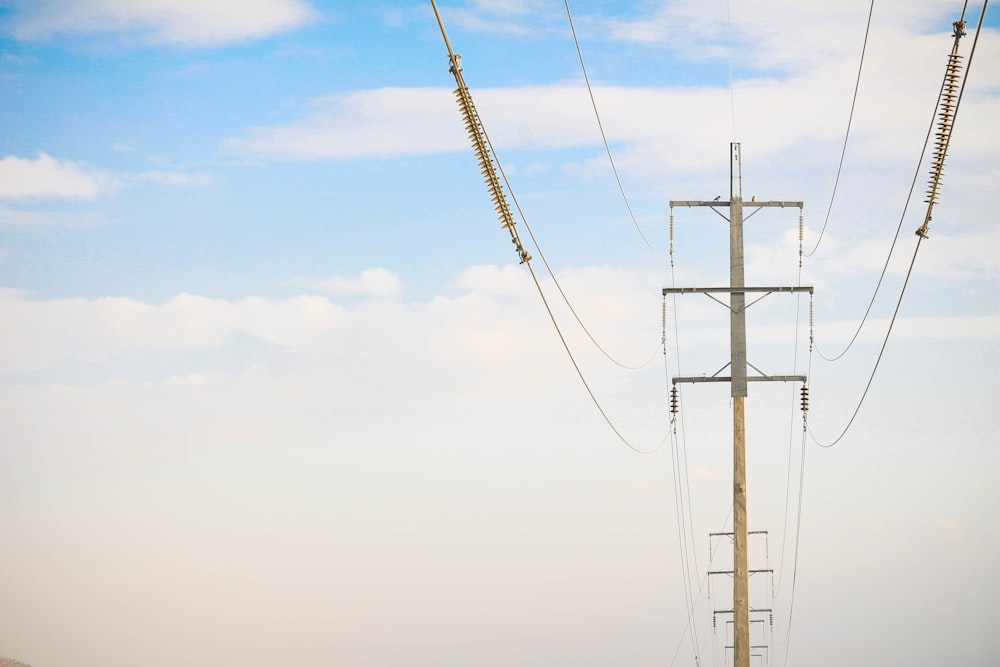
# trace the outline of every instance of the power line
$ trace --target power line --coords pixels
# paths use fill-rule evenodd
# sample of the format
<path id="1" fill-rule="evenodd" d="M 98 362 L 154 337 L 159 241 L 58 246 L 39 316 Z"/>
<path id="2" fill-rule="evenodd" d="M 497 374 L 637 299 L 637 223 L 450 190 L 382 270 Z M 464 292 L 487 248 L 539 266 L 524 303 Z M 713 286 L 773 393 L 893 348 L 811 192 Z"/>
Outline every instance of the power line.
<path id="1" fill-rule="evenodd" d="M 872 385 L 876 373 L 882 359 L 910 279 L 921 243 L 928 235 L 929 224 L 934 206 L 937 202 L 937 192 L 955 120 L 959 109 L 987 7 L 989 0 L 985 0 L 970 53 L 966 70 L 957 98 L 952 98 L 950 93 L 943 95 L 939 93 L 940 120 L 936 155 L 931 174 L 931 188 L 928 193 L 927 208 L 924 223 L 917 231 L 918 239 L 891 319 L 878 355 L 859 402 L 846 426 L 837 438 L 828 444 L 820 443 L 810 428 L 809 433 L 820 447 L 829 448 L 839 443 L 849 430 L 858 414 Z M 947 91 L 954 87 L 947 84 L 957 76 L 955 66 L 959 40 L 965 34 L 964 7 L 962 18 L 954 23 L 955 30 L 954 35 L 955 41 L 945 77 L 946 83 L 942 90 Z"/>
<path id="2" fill-rule="evenodd" d="M 610 354 L 595 338 L 582 320 L 563 289 L 560 282 L 556 276 L 520 208 L 508 182 L 508 188 L 511 192 L 511 197 L 515 202 L 515 206 L 520 214 L 534 246 L 547 271 L 563 300 L 581 328 L 592 343 L 609 361 L 626 370 L 638 370 L 649 365 L 661 351 L 659 342 L 650 356 L 643 363 L 636 365 L 631 365 L 623 363 Z M 500 171 L 504 173 L 501 166 Z M 504 174 L 504 181 L 507 182 Z"/>
<path id="3" fill-rule="evenodd" d="M 666 254 L 655 249 L 642 230 L 633 211 L 623 186 L 598 109 L 574 24 L 568 0 L 564 0 L 566 12 L 584 79 L 605 149 L 619 190 L 629 215 L 636 229 L 649 250 L 660 257 Z"/>
<path id="4" fill-rule="evenodd" d="M 693 607 L 689 612 L 684 631 L 678 642 L 670 664 L 672 667 L 676 662 L 679 652 L 684 640 L 684 636 L 692 626 Z M 695 603 L 701 600 L 706 583 L 708 583 L 709 576 L 706 571 L 705 576 L 699 579 L 699 589 Z M 731 504 L 729 510 L 720 528 L 720 532 L 724 531 L 729 522 L 733 509 Z M 710 550 L 710 558 L 714 556 L 714 550 Z M 718 549 L 718 542 L 715 548 Z"/>
<path id="5" fill-rule="evenodd" d="M 551 321 L 566 352 L 584 387 L 601 416 L 621 442 L 637 453 L 644 454 L 652 454 L 660 449 L 669 437 L 669 431 L 659 443 L 651 449 L 642 449 L 636 446 L 622 434 L 614 424 L 597 398 L 582 371 L 566 339 L 545 295 L 535 271 L 529 260 L 526 265 Z M 537 250 L 541 252 L 534 235 L 515 195 L 501 164 L 495 156 L 492 145 L 484 130 L 484 135 L 496 162 L 500 174 L 510 193 L 511 198 Z"/>
<path id="6" fill-rule="evenodd" d="M 784 570 L 784 561 L 787 538 L 789 495 L 791 487 L 792 461 L 792 449 L 794 441 L 794 415 L 795 389 L 793 385 L 792 390 L 792 408 L 789 429 L 788 465 L 786 473 L 785 507 L 782 528 L 782 541 L 777 588 L 780 593 Z M 798 353 L 801 317 L 801 294 L 796 297 L 796 311 L 795 344 L 793 350 L 793 375 L 797 374 Z M 803 257 L 803 231 L 804 225 L 802 216 L 800 211 L 799 228 L 799 256 L 798 285 L 802 287 Z M 800 481 L 799 496 L 802 492 L 801 476 Z M 810 336 L 810 353 L 812 346 L 812 336 Z M 812 301 L 810 296 L 810 314 Z M 803 411 L 803 420 L 807 413 Z M 806 377 L 811 377 L 811 370 Z"/>
<path id="7" fill-rule="evenodd" d="M 804 492 L 804 480 L 806 445 L 806 433 L 804 429 L 802 437 L 800 460 L 800 485 L 799 496 L 797 505 L 796 534 L 794 548 L 792 584 L 789 607 L 789 619 L 785 639 L 782 643 L 786 646 L 784 663 L 787 667 L 790 650 L 788 646 L 791 635 L 797 577 L 797 570 L 801 530 L 802 507 Z"/>
<path id="8" fill-rule="evenodd" d="M 865 34 L 851 107 L 838 168 L 828 208 L 821 231 L 815 245 L 811 251 L 804 256 L 811 257 L 819 247 L 828 224 L 835 199 L 844 162 L 855 109 L 867 45 L 874 5 L 874 0 L 871 0 Z"/>
<path id="9" fill-rule="evenodd" d="M 815 349 L 817 354 L 825 361 L 832 362 L 839 360 L 852 348 L 869 316 L 885 277 L 905 220 L 920 173 L 933 130 L 938 108 L 944 89 L 944 81 L 942 81 L 925 137 L 910 186 L 894 236 L 872 295 L 857 328 L 845 348 L 835 355 L 826 356 L 817 343 Z"/>
<path id="10" fill-rule="evenodd" d="M 616 436 L 627 446 L 638 453 L 648 454 L 657 451 L 668 439 L 669 431 L 655 448 L 648 450 L 638 448 L 623 435 L 614 424 L 598 400 L 577 361 L 554 314 L 536 273 L 530 262 L 531 256 L 524 248 L 516 229 L 516 222 L 508 204 L 501 180 L 506 185 L 516 209 L 537 248 L 537 243 L 489 138 L 488 134 L 479 116 L 462 72 L 460 56 L 454 53 L 447 35 L 435 1 L 430 0 L 449 54 L 450 68 L 457 85 L 456 96 L 486 184 L 503 229 L 508 230 L 522 264 L 526 265 L 545 308 L 561 342 L 577 374 L 598 411 Z"/>
<path id="11" fill-rule="evenodd" d="M 675 496 L 676 506 L 681 508 L 682 516 L 685 496 L 687 501 L 687 524 L 691 539 L 691 551 L 695 564 L 695 581 L 701 581 L 697 567 L 698 559 L 694 529 L 694 524 L 687 450 L 686 445 L 686 422 L 683 416 L 683 397 L 679 391 L 676 395 L 680 410 L 672 416 L 671 425 L 672 443 L 672 451 L 677 453 L 678 463 L 674 469 L 683 470 L 683 491 L 680 483 L 675 483 Z M 676 287 L 674 242 L 674 222 L 673 213 L 671 208 L 669 232 L 669 261 L 672 287 Z M 681 351 L 679 331 L 679 317 L 673 317 L 674 344 L 678 373 L 681 374 Z M 664 354 L 666 359 L 666 338 L 667 302 L 664 294 L 663 318 L 664 322 Z M 692 626 L 692 635 L 696 648 L 696 662 L 701 651 L 697 635 L 696 626 Z M 690 559 L 686 564 L 682 561 L 683 575 L 688 582 L 691 578 Z M 690 602 L 689 607 L 688 624 L 693 619 L 695 602 Z M 687 554 L 686 538 L 688 533 L 684 533 L 679 546 Z M 712 641 L 713 663 L 718 664 L 715 642 Z M 672 304 L 676 314 L 676 295 L 672 295 Z M 669 369 L 665 363 L 666 379 L 669 386 Z M 680 431 L 678 435 L 677 426 L 680 421 Z M 699 586 L 699 599 L 702 593 Z M 672 411 L 674 402 L 671 398 Z M 679 471 L 676 476 L 679 480 Z M 677 655 L 675 651 L 674 661 Z"/>
<path id="12" fill-rule="evenodd" d="M 927 213 L 924 224 L 917 232 L 918 239 L 914 251 L 891 321 L 875 364 L 859 403 L 845 429 L 833 442 L 825 445 L 817 441 L 810 428 L 808 432 L 820 447 L 832 447 L 840 441 L 850 428 L 870 388 L 887 344 L 912 272 L 921 243 L 927 236 L 927 231 L 933 207 L 936 202 L 937 186 L 940 180 L 941 171 L 951 136 L 951 129 L 958 111 L 987 7 L 989 0 L 984 0 L 980 17 L 960 91 L 949 116 L 947 112 L 949 105 L 947 100 L 942 106 L 942 128 L 943 134 L 939 134 L 937 157 L 932 174 L 932 187 L 929 193 Z M 787 666 L 790 653 L 788 646 L 791 637 L 801 529 L 806 447 L 805 433 L 804 429 L 800 457 L 800 486 L 797 511 L 792 583 L 787 631 L 784 643 L 786 647 L 784 664 Z M 958 40 L 964 33 L 964 20 L 965 6 L 963 6 L 962 17 L 955 25 L 955 46 L 952 56 L 957 52 Z M 810 353 L 809 370 L 811 375 L 811 355 Z M 948 72 L 955 73 L 950 66 Z M 950 64 L 955 61 L 952 57 Z"/>

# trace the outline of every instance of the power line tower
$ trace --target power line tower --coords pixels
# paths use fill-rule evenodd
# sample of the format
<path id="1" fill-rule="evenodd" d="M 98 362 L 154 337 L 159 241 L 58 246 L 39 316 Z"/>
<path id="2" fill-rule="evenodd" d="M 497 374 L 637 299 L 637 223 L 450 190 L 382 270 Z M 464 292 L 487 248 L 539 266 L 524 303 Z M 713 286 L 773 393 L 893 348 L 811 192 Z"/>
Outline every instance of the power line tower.
<path id="1" fill-rule="evenodd" d="M 663 288 L 663 294 L 701 293 L 726 306 L 712 294 L 729 294 L 731 355 L 730 362 L 712 376 L 677 376 L 672 379 L 674 397 L 677 383 L 730 382 L 733 407 L 733 569 L 734 667 L 749 667 L 751 658 L 748 551 L 745 402 L 748 382 L 757 381 L 801 382 L 805 388 L 806 377 L 802 375 L 768 376 L 746 361 L 746 309 L 769 294 L 777 292 L 813 292 L 813 287 L 795 286 L 746 287 L 744 281 L 744 245 L 743 240 L 744 208 L 754 208 L 751 217 L 762 208 L 804 208 L 801 201 L 759 201 L 744 202 L 742 198 L 742 169 L 739 143 L 730 143 L 730 197 L 728 202 L 716 200 L 710 201 L 670 200 L 670 207 L 710 207 L 730 223 L 730 286 L 724 287 Z M 746 301 L 747 294 L 762 294 L 748 305 Z M 729 206 L 729 218 L 717 209 Z M 748 365 L 756 371 L 756 375 L 748 376 Z M 719 375 L 728 367 L 731 376 Z"/>

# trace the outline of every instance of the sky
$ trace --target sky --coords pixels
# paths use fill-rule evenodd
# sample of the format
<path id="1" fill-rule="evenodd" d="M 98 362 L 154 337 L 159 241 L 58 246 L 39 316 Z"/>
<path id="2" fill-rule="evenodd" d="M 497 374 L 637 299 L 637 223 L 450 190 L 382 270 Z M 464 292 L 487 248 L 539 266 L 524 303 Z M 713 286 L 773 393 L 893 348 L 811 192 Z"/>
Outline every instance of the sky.
<path id="1" fill-rule="evenodd" d="M 545 665 L 729 665 L 731 590 L 729 551 L 732 495 L 732 403 L 726 384 L 683 384 L 676 418 L 669 413 L 670 377 L 717 373 L 729 359 L 727 311 L 703 295 L 662 296 L 662 288 L 728 284 L 728 223 L 708 208 L 674 208 L 669 201 L 729 199 L 731 142 L 741 144 L 743 199 L 804 201 L 801 238 L 798 208 L 763 210 L 745 222 L 747 285 L 814 285 L 815 297 L 775 293 L 748 310 L 749 361 L 765 373 L 809 375 L 808 431 L 804 431 L 797 384 L 753 383 L 747 401 L 749 515 L 752 569 L 751 606 L 772 610 L 773 622 L 754 625 L 755 665 L 996 665 L 998 652 L 990 621 L 1000 592 L 998 490 L 1000 266 L 993 197 L 1000 172 L 1000 22 L 991 8 L 971 62 L 927 239 L 917 244 L 931 157 L 923 152 L 962 3 L 942 0 L 812 2 L 574 1 L 569 5 L 594 95 L 592 106 L 564 3 L 550 0 L 441 0 L 443 22 L 520 212 L 517 218 L 542 295 L 497 221 L 455 102 L 447 52 L 429 2 L 284 0 L 6 0 L 0 6 L 0 655 L 39 667 Z M 968 61 L 981 4 L 969 3 L 960 51 Z M 912 259 L 912 268 L 888 343 L 881 349 Z"/>

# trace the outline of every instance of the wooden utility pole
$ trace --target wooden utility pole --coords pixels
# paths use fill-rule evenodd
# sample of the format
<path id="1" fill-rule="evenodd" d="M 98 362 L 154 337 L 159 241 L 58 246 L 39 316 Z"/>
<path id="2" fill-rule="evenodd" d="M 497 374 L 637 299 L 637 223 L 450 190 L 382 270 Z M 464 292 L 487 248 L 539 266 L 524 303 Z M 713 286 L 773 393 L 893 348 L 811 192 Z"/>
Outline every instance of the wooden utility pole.
<path id="1" fill-rule="evenodd" d="M 742 186 L 739 144 L 733 143 L 731 147 L 730 210 L 730 289 L 731 329 L 731 395 L 733 400 L 733 485 L 734 591 L 733 595 L 734 623 L 734 667 L 750 667 L 748 545 L 746 470 L 746 439 L 745 400 L 747 393 L 745 292 L 735 290 L 744 288 L 744 259 Z"/>
<path id="2" fill-rule="evenodd" d="M 806 376 L 768 376 L 761 374 L 748 377 L 746 345 L 746 293 L 813 292 L 812 287 L 746 287 L 744 281 L 743 211 L 745 206 L 759 209 L 763 207 L 803 207 L 802 201 L 743 202 L 740 145 L 732 142 L 731 147 L 730 201 L 670 201 L 671 212 L 675 206 L 706 206 L 715 209 L 728 205 L 730 232 L 730 287 L 702 288 L 664 288 L 662 294 L 703 293 L 716 300 L 712 293 L 729 293 L 731 354 L 729 364 L 730 376 L 719 376 L 726 366 L 711 377 L 673 377 L 673 385 L 683 382 L 730 382 L 733 410 L 733 568 L 734 667 L 749 667 L 751 654 L 748 556 L 746 453 L 746 418 L 745 405 L 748 381 L 795 381 L 805 383 Z"/>

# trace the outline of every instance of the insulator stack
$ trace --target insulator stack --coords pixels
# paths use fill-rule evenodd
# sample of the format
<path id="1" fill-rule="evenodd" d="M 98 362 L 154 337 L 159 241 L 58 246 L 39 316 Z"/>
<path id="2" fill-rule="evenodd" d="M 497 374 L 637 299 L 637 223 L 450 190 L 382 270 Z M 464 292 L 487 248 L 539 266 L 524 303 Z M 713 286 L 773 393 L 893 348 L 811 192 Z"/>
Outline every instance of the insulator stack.
<path id="1" fill-rule="evenodd" d="M 949 57 L 942 89 L 934 154 L 932 159 L 926 203 L 934 205 L 938 203 L 939 190 L 954 121 L 961 80 L 962 56 L 953 52 Z"/>
<path id="2" fill-rule="evenodd" d="M 804 230 L 804 220 L 802 211 L 800 210 L 798 231 L 799 249 L 799 267 L 802 268 L 803 256 Z"/>
<path id="3" fill-rule="evenodd" d="M 801 389 L 801 409 L 803 413 L 808 412 L 808 386 L 803 385 Z"/>
<path id="4" fill-rule="evenodd" d="M 665 357 L 667 353 L 666 343 L 667 339 L 667 304 L 665 295 L 662 304 L 662 334 L 661 343 L 663 347 L 663 353 Z"/>
<path id="5" fill-rule="evenodd" d="M 671 208 L 669 222 L 669 238 L 670 248 L 669 253 L 672 257 L 673 253 L 673 249 L 674 237 L 675 226 L 673 208 Z"/>
<path id="6" fill-rule="evenodd" d="M 670 407 L 671 413 L 675 415 L 678 413 L 679 403 L 679 396 L 677 386 L 673 386 L 671 390 Z"/>
<path id="7" fill-rule="evenodd" d="M 810 348 L 811 350 L 813 345 L 814 339 L 814 302 L 812 296 L 810 296 L 809 307 L 809 332 Z"/>
<path id="8" fill-rule="evenodd" d="M 496 171 L 482 125 L 468 88 L 460 86 L 455 92 L 472 146 L 476 154 L 482 174 L 502 228 L 508 230 L 522 264 L 530 261 L 531 256 L 524 248 L 515 229 L 515 221 Z"/>

